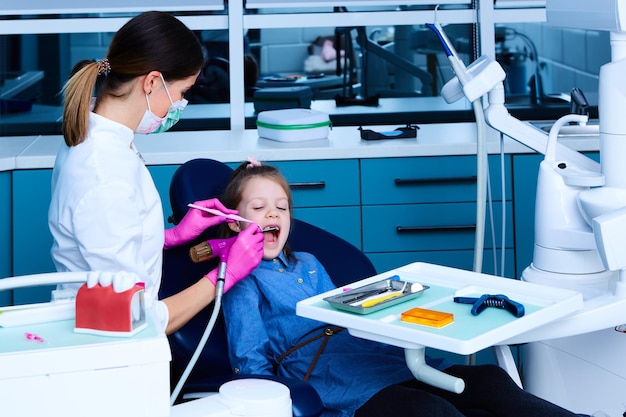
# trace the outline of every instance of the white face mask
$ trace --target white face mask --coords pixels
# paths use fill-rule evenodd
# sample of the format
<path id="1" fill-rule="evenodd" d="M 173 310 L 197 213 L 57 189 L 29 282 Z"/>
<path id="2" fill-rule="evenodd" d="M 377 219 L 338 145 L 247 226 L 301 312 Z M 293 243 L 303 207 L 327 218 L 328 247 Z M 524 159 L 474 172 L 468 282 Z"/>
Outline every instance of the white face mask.
<path id="1" fill-rule="evenodd" d="M 134 132 L 144 134 L 164 132 L 171 128 L 175 124 L 179 121 L 182 112 L 187 105 L 188 101 L 184 98 L 175 102 L 173 102 L 164 80 L 162 73 L 161 76 L 167 94 L 171 104 L 165 117 L 159 117 L 152 112 L 150 106 L 148 95 L 146 93 L 147 108 L 142 119 Z"/>

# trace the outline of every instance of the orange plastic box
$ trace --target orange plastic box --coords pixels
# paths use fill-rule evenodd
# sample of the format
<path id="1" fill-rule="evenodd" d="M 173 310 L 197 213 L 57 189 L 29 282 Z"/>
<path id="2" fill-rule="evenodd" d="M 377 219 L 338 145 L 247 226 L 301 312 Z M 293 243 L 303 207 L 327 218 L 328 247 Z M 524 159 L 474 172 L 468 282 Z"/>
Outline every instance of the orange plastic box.
<path id="1" fill-rule="evenodd" d="M 450 313 L 432 310 L 420 308 L 413 308 L 402 313 L 401 314 L 401 321 L 407 322 L 439 328 L 451 323 L 454 321 L 454 315 Z"/>

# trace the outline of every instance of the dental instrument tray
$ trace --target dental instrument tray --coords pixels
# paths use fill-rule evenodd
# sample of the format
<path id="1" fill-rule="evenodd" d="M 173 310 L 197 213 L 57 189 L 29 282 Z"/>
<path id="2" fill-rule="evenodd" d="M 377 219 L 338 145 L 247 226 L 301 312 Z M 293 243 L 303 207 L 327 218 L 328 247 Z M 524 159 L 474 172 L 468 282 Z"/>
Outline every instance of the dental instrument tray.
<path id="1" fill-rule="evenodd" d="M 367 285 L 349 290 L 342 293 L 324 298 L 332 307 L 354 313 L 361 314 L 369 314 L 380 310 L 415 298 L 421 295 L 429 287 L 416 282 L 410 282 L 401 280 L 396 274 L 395 276 Z"/>

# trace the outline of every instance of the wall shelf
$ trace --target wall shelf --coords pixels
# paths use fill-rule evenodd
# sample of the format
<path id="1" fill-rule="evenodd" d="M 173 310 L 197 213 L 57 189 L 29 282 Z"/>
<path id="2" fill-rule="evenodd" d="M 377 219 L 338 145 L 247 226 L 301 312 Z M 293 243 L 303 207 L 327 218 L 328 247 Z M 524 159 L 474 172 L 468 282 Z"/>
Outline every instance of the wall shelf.
<path id="1" fill-rule="evenodd" d="M 333 27 L 403 25 L 411 25 L 420 22 L 435 22 L 435 10 L 402 10 L 404 11 L 347 12 L 276 14 L 249 14 L 243 16 L 244 28 L 251 29 L 263 28 L 318 27 Z M 464 23 L 476 21 L 476 12 L 471 9 L 459 9 L 455 10 L 440 10 L 436 12 L 437 21 L 443 24 L 454 23 Z"/>
<path id="2" fill-rule="evenodd" d="M 64 0 L 51 2 L 47 0 L 30 0 L 19 2 L 3 2 L 0 6 L 0 15 L 9 16 L 16 16 L 79 14 L 95 14 L 100 15 L 104 13 L 135 13 L 153 10 L 187 12 L 191 11 L 224 10 L 223 0 L 181 0 L 174 2 L 167 0 L 134 0 L 130 2 L 126 0 L 108 0 L 104 2 L 87 2 L 83 0 Z"/>
<path id="3" fill-rule="evenodd" d="M 249 9 L 274 8 L 294 8 L 317 7 L 359 7 L 404 6 L 409 6 L 420 5 L 424 6 L 447 5 L 451 4 L 460 5 L 460 4 L 467 5 L 471 4 L 471 0 L 442 0 L 438 1 L 428 0 L 340 0 L 304 0 L 300 1 L 286 0 L 247 0 L 245 7 Z"/>

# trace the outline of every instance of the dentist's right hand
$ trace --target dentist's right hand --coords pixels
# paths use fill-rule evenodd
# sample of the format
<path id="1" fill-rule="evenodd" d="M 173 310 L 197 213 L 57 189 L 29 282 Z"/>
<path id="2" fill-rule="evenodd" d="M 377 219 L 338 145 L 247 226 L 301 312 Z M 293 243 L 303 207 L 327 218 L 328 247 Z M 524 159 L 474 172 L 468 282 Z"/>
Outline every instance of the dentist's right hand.
<path id="1" fill-rule="evenodd" d="M 259 264 L 262 258 L 264 250 L 264 234 L 257 224 L 251 224 L 239 233 L 236 240 L 231 247 L 226 260 L 226 274 L 224 286 L 224 293 L 234 286 L 238 282 L 249 275 Z M 218 267 L 210 272 L 205 277 L 215 285 L 217 284 Z"/>
<path id="2" fill-rule="evenodd" d="M 196 238 L 208 228 L 220 224 L 229 220 L 221 216 L 216 216 L 198 209 L 190 208 L 178 225 L 165 230 L 164 249 L 168 249 L 188 242 Z M 210 199 L 194 202 L 194 204 L 202 207 L 216 210 L 226 214 L 236 214 L 238 211 L 226 208 L 217 198 Z"/>

